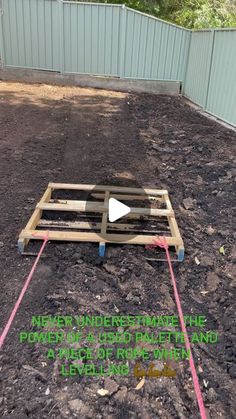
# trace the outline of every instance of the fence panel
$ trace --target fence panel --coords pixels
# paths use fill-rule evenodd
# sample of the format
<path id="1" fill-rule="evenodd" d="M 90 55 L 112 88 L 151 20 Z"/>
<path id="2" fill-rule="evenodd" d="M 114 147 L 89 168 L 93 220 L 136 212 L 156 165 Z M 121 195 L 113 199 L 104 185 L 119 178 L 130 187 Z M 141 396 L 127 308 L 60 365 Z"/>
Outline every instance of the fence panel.
<path id="1" fill-rule="evenodd" d="M 9 66 L 60 71 L 68 73 L 90 74 L 134 78 L 142 78 L 154 80 L 166 80 L 181 81 L 184 75 L 191 32 L 184 29 L 120 5 L 86 3 L 57 0 L 4 0 L 2 24 L 5 66 Z"/>
<path id="2" fill-rule="evenodd" d="M 2 18 L 4 51 L 4 61 L 6 65 L 11 66 L 52 70 L 59 70 L 59 26 L 58 3 L 56 0 L 8 0 L 3 2 L 3 14 Z"/>
<path id="3" fill-rule="evenodd" d="M 208 30 L 192 32 L 186 76 L 184 81 L 183 94 L 199 105 L 205 110 L 213 115 L 222 119 L 231 124 L 236 125 L 236 29 L 216 29 L 214 30 Z"/>
<path id="4" fill-rule="evenodd" d="M 192 32 L 186 77 L 183 88 L 184 95 L 192 100 L 201 106 L 205 106 L 207 97 L 207 93 L 209 80 L 209 75 L 211 64 L 211 58 L 213 38 L 213 33 L 210 29 L 206 31 Z"/>
<path id="5" fill-rule="evenodd" d="M 214 51 L 213 49 L 211 72 L 209 84 L 209 89 L 206 107 L 206 110 L 216 116 L 232 124 L 236 125 L 236 29 L 234 30 L 216 30 L 215 32 Z"/>
<path id="6" fill-rule="evenodd" d="M 68 3 L 64 3 L 63 7 L 64 37 L 64 70 L 68 73 L 80 73 L 118 76 L 118 62 L 119 40 L 120 6 L 113 6 L 90 4 Z"/>
<path id="7" fill-rule="evenodd" d="M 127 8 L 125 35 L 125 42 L 124 71 L 125 77 L 166 80 L 182 80 L 187 60 L 187 55 L 191 32 L 155 18 L 138 12 L 131 9 Z"/>

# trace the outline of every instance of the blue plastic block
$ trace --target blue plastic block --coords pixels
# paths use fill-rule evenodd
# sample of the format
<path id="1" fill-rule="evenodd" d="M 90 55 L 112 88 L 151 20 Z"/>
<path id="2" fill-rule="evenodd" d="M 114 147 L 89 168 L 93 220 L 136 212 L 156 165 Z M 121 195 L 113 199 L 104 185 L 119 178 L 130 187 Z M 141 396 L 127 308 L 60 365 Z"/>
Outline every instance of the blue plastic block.
<path id="1" fill-rule="evenodd" d="M 185 259 L 184 258 L 185 254 L 184 249 L 180 249 L 178 253 L 178 261 L 181 262 Z"/>
<path id="2" fill-rule="evenodd" d="M 19 239 L 17 245 L 18 245 L 18 249 L 21 255 L 24 251 L 25 247 L 24 240 Z"/>
<path id="3" fill-rule="evenodd" d="M 105 243 L 99 243 L 99 255 L 100 257 L 104 257 L 105 255 L 106 246 Z"/>

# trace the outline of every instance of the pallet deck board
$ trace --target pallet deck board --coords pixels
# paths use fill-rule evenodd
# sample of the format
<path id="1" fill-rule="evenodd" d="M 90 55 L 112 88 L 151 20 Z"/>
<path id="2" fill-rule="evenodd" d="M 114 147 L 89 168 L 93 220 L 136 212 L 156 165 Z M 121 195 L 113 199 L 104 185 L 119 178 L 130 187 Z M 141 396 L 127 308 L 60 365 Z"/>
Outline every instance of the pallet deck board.
<path id="1" fill-rule="evenodd" d="M 47 230 L 49 240 L 70 241 L 78 241 L 99 242 L 103 241 L 108 243 L 127 244 L 136 244 L 145 245 L 154 243 L 154 238 L 156 239 L 158 237 L 151 235 L 130 235 L 114 233 L 108 233 L 104 234 L 103 239 L 99 234 L 91 232 L 50 231 Z M 43 235 L 44 235 L 42 230 L 23 230 L 22 233 L 25 238 L 32 239 L 42 239 Z M 181 244 L 181 240 L 178 240 L 174 237 L 166 237 L 167 245 L 173 246 Z M 38 234 L 41 237 L 37 237 Z"/>
<path id="2" fill-rule="evenodd" d="M 163 194 L 168 194 L 168 190 L 163 190 L 144 188 L 121 187 L 117 186 L 99 185 L 78 184 L 56 183 L 49 183 L 48 187 L 53 189 L 54 190 L 58 189 L 86 191 L 92 191 L 92 190 L 97 192 L 101 191 L 105 192 L 105 191 L 122 193 L 135 194 L 142 194 L 158 196 L 163 196 Z"/>
<path id="3" fill-rule="evenodd" d="M 107 213 L 108 209 L 108 206 L 99 202 L 93 202 L 69 200 L 64 200 L 64 203 L 55 203 L 51 202 L 47 203 L 41 203 L 37 204 L 36 208 L 41 210 L 58 211 L 63 211 L 94 212 L 99 213 L 97 212 Z M 166 216 L 174 216 L 174 210 L 164 209 L 146 208 L 142 208 L 130 207 L 129 219 L 134 215 L 141 215 Z"/>
<path id="4" fill-rule="evenodd" d="M 18 241 L 18 247 L 22 255 L 30 240 L 40 240 L 46 228 L 50 241 L 99 242 L 99 256 L 104 256 L 106 243 L 146 245 L 154 243 L 155 238 L 165 237 L 168 244 L 176 250 L 179 260 L 183 260 L 184 252 L 184 244 L 177 223 L 172 205 L 167 190 L 144 188 L 146 189 L 101 185 L 70 184 L 60 183 L 49 183 L 47 188 L 39 202 L 26 226 L 21 232 Z M 121 219 L 125 222 L 112 223 L 108 222 L 108 206 L 110 197 L 127 201 L 138 201 L 137 206 L 131 207 L 131 212 Z M 88 192 L 91 200 L 76 200 L 63 198 L 63 193 L 69 194 L 70 191 Z M 71 217 L 84 217 L 91 221 L 68 220 L 67 214 Z M 51 216 L 52 220 L 43 218 L 44 211 Z M 53 198 L 53 191 L 57 191 L 57 195 L 61 194 L 60 198 Z M 149 209 L 145 206 L 149 201 Z M 156 205 L 162 208 L 152 208 Z M 145 228 L 148 222 L 150 228 Z M 59 216 L 59 220 L 54 218 Z"/>
<path id="5" fill-rule="evenodd" d="M 56 221 L 41 219 L 38 224 L 38 226 L 48 229 L 52 228 L 56 229 L 61 228 L 67 229 L 88 230 L 92 229 L 101 231 L 101 223 L 94 222 L 90 223 L 89 222 L 63 221 Z M 149 233 L 151 232 L 157 234 L 167 233 L 167 231 L 161 230 L 153 230 L 155 229 L 149 230 L 141 229 L 139 224 L 134 224 L 111 223 L 107 223 L 107 230 L 111 230 L 130 231 L 144 233 Z M 169 229 L 168 225 L 166 228 Z"/>
<path id="6" fill-rule="evenodd" d="M 135 200 L 139 200 L 144 201 L 150 199 L 148 200 L 155 201 L 164 202 L 163 199 L 163 198 L 155 196 L 147 195 L 137 195 L 117 194 L 111 193 L 110 196 L 110 198 L 114 198 L 118 200 L 130 201 Z M 96 198 L 97 199 L 104 199 L 104 194 L 102 193 L 96 192 L 98 193 L 92 193 L 92 197 Z"/>

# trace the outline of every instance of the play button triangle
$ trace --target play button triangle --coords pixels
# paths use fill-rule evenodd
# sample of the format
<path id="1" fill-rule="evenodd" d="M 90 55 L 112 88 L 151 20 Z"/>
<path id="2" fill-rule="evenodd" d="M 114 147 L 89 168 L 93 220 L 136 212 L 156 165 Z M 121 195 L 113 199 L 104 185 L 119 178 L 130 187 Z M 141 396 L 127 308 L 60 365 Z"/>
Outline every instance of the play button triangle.
<path id="1" fill-rule="evenodd" d="M 108 217 L 110 222 L 113 222 L 128 214 L 131 211 L 129 207 L 114 198 L 110 198 L 109 201 L 109 206 Z"/>

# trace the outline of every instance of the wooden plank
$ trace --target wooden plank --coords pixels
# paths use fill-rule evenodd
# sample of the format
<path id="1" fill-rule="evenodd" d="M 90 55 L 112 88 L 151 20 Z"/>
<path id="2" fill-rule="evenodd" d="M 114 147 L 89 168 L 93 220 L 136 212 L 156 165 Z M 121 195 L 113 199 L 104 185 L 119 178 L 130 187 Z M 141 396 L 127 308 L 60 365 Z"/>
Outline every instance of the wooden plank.
<path id="1" fill-rule="evenodd" d="M 49 231 L 49 240 L 70 241 L 87 242 L 100 242 L 101 238 L 99 234 L 91 232 L 77 232 L 53 231 Z M 109 243 L 128 244 L 153 244 L 154 240 L 160 238 L 160 236 L 152 235 L 132 235 L 114 234 L 106 233 L 103 238 L 104 242 Z M 28 239 L 32 239 L 39 240 L 40 238 L 33 235 L 42 233 L 42 230 L 22 230 L 22 237 Z M 168 244 L 171 246 L 180 245 L 183 241 L 175 237 L 167 237 L 165 236 Z"/>
<path id="2" fill-rule="evenodd" d="M 180 251 L 184 251 L 184 245 L 178 226 L 176 220 L 174 216 L 169 216 L 167 217 L 168 219 L 169 225 L 171 232 L 172 236 L 177 237 L 179 241 L 179 243 L 180 244 L 176 245 L 176 251 L 178 255 Z M 171 211 L 172 209 L 172 205 L 168 194 L 165 194 L 164 197 L 166 204 L 167 208 Z"/>
<path id="3" fill-rule="evenodd" d="M 169 227 L 168 218 L 166 217 L 162 217 L 161 220 L 157 219 L 155 216 L 141 215 L 132 215 L 132 221 L 138 220 L 135 222 L 143 222 L 143 221 L 147 222 L 152 222 L 156 223 L 156 222 L 166 223 Z M 101 220 L 101 214 L 91 213 L 89 215 L 85 213 L 79 213 L 79 219 L 88 219 L 88 217 L 92 224 L 92 222 L 98 219 Z M 131 220 L 129 220 L 130 224 L 128 225 L 132 225 Z M 122 219 L 125 219 L 125 217 L 122 217 Z"/>
<path id="4" fill-rule="evenodd" d="M 101 230 L 101 223 L 93 222 L 94 221 L 89 222 L 77 221 L 63 221 L 45 220 L 43 219 L 39 221 L 38 226 L 46 228 L 56 228 L 61 227 L 61 228 L 82 229 L 89 229 L 93 228 L 94 229 Z M 114 228 L 114 229 L 118 228 L 123 225 L 121 224 L 114 225 Z M 124 228 L 127 226 L 131 226 L 128 224 L 124 224 Z M 109 226 L 113 226 L 112 224 L 106 224 Z"/>
<path id="5" fill-rule="evenodd" d="M 89 222 L 77 221 L 63 221 L 47 220 L 41 219 L 38 224 L 38 226 L 47 228 L 50 227 L 55 228 L 59 227 L 63 228 L 80 229 L 91 229 L 91 225 L 93 227 L 92 228 L 100 230 L 101 228 L 101 223 L 93 222 L 94 221 Z M 107 223 L 108 228 L 121 229 L 129 229 L 129 227 L 132 231 L 132 227 L 137 227 L 140 225 L 136 224 L 129 224 Z"/>
<path id="6" fill-rule="evenodd" d="M 102 212 L 107 212 L 107 208 L 100 202 L 76 201 L 67 200 L 67 203 L 62 204 L 58 203 L 39 203 L 36 208 L 43 210 L 54 211 L 63 211 L 94 212 L 98 213 L 99 212 L 104 213 Z M 157 216 L 155 217 L 162 216 L 173 216 L 174 214 L 173 210 L 166 209 L 140 208 L 131 208 L 131 212 L 126 217 L 131 219 L 132 215 L 144 215 Z"/>
<path id="7" fill-rule="evenodd" d="M 103 213 L 102 218 L 101 229 L 101 233 L 102 235 L 106 233 L 107 224 L 108 218 L 107 220 L 108 213 L 108 209 L 109 195 L 110 195 L 109 191 L 106 191 L 105 194 L 104 203 L 104 207 L 107 208 L 107 211 Z"/>
<path id="8" fill-rule="evenodd" d="M 110 197 L 120 200 L 125 201 L 131 201 L 135 200 L 136 201 L 138 200 L 143 202 L 148 201 L 148 197 L 144 198 L 146 197 L 139 195 L 121 195 L 111 194 Z M 51 199 L 50 198 L 49 203 L 68 204 L 68 203 L 75 204 L 81 202 L 93 203 L 95 202 L 90 200 L 82 201 L 78 200 L 60 199 Z M 156 205 L 156 201 L 157 202 L 163 203 L 165 201 L 161 198 L 156 197 L 152 197 L 152 201 L 149 200 L 149 204 L 154 205 Z M 104 201 L 105 194 L 92 194 L 91 196 L 97 199 L 100 199 Z M 147 205 L 146 208 L 150 208 Z M 126 197 L 131 197 L 127 199 L 126 198 Z M 101 202 L 98 203 L 101 205 Z M 107 190 L 105 193 L 108 192 Z"/>
<path id="9" fill-rule="evenodd" d="M 50 229 L 51 228 L 67 228 L 80 230 L 91 230 L 91 226 L 95 230 L 101 230 L 101 223 L 91 222 L 87 222 L 61 221 L 57 221 L 47 220 L 41 219 L 38 224 L 39 227 Z M 111 229 L 123 231 L 130 231 L 144 233 L 160 234 L 164 234 L 168 233 L 169 226 L 166 226 L 166 230 L 155 230 L 155 226 L 150 226 L 151 230 L 146 230 L 141 228 L 140 224 L 107 223 L 107 229 Z"/>
<path id="10" fill-rule="evenodd" d="M 37 205 L 25 228 L 27 230 L 35 229 L 37 226 L 42 214 L 42 211 Z M 50 187 L 48 187 L 39 202 L 41 204 L 47 203 L 50 199 L 51 198 L 52 190 Z M 27 245 L 29 240 L 23 239 L 22 236 L 22 231 L 19 236 L 18 245 L 20 252 L 24 251 L 25 246 Z"/>
<path id="11" fill-rule="evenodd" d="M 174 237 L 179 237 L 177 238 L 181 239 L 183 245 L 183 243 L 182 238 L 176 221 L 175 217 L 171 216 L 168 216 L 169 224 L 171 232 Z M 165 199 L 166 205 L 168 210 L 171 211 L 173 210 L 172 205 L 169 198 L 168 194 L 165 195 Z"/>
<path id="12" fill-rule="evenodd" d="M 155 196 L 147 195 L 135 195 L 121 194 L 111 193 L 110 196 L 110 198 L 114 198 L 118 200 L 130 201 L 134 200 L 149 201 L 153 200 L 154 201 L 164 202 L 164 198 L 160 198 Z M 91 196 L 97 199 L 104 199 L 104 194 L 100 193 L 92 193 Z"/>
<path id="13" fill-rule="evenodd" d="M 101 229 L 101 233 L 102 237 L 106 234 L 108 217 L 108 212 L 109 200 L 110 192 L 108 191 L 105 192 L 104 203 L 104 207 L 107 208 L 107 211 L 103 213 L 102 218 Z M 105 243 L 102 239 L 99 244 L 99 252 L 100 256 L 104 256 L 105 254 Z"/>
<path id="14" fill-rule="evenodd" d="M 107 208 L 105 208 L 103 203 L 99 202 L 77 201 L 79 200 L 63 200 L 63 203 L 56 203 L 38 204 L 37 207 L 43 210 L 56 211 L 72 211 L 91 212 L 102 213 L 107 211 Z"/>
<path id="15" fill-rule="evenodd" d="M 134 194 L 144 194 L 158 196 L 163 196 L 164 194 L 168 194 L 168 190 L 163 190 L 144 188 L 137 188 L 123 187 L 115 186 L 99 185 L 77 184 L 55 183 L 49 183 L 49 185 L 53 190 L 60 189 L 74 190 L 89 191 L 103 191 L 116 192 Z"/>

